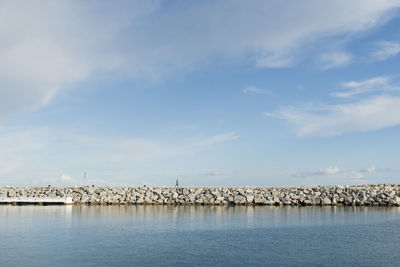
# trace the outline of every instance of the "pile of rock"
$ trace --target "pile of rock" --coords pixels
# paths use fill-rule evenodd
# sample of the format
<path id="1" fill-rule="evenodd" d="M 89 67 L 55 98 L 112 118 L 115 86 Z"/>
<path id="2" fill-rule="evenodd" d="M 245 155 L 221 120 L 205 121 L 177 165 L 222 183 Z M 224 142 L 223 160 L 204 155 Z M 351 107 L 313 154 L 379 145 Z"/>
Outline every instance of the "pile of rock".
<path id="1" fill-rule="evenodd" d="M 148 204 L 152 205 L 159 204 L 173 205 L 180 204 L 217 205 L 345 205 L 362 206 L 366 205 L 387 206 L 400 206 L 400 185 L 379 184 L 379 185 L 345 186 L 326 186 L 308 187 L 304 186 L 296 187 L 86 187 L 64 188 L 42 187 L 0 187 L 0 198 L 9 197 L 72 197 L 75 204 Z"/>

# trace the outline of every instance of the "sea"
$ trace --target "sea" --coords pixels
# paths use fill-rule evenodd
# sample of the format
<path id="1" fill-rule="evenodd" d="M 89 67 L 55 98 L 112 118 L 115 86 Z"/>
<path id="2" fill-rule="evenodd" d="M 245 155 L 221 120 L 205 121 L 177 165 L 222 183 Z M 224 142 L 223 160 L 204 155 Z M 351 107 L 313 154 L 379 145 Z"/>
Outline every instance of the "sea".
<path id="1" fill-rule="evenodd" d="M 400 266 L 400 207 L 286 207 L 264 206 L 18 206 L 2 205 L 0 209 L 0 266 Z"/>

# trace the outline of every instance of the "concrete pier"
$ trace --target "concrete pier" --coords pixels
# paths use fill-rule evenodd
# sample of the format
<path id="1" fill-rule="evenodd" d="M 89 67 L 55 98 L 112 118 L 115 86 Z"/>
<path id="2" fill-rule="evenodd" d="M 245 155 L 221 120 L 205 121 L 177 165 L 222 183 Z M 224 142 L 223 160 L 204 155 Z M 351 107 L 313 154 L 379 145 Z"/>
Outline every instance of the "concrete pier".
<path id="1" fill-rule="evenodd" d="M 4 204 L 25 205 L 33 204 L 44 205 L 62 205 L 71 204 L 73 203 L 72 198 L 73 197 L 62 197 L 64 198 L 56 197 L 51 198 L 49 197 L 0 197 L 0 204 Z"/>

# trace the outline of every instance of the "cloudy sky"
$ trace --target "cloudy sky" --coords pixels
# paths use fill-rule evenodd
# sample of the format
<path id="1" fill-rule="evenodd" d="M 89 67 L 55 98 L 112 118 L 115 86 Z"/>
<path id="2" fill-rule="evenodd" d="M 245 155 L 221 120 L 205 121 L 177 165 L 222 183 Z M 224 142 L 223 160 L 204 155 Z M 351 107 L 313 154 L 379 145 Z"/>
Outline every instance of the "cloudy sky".
<path id="1" fill-rule="evenodd" d="M 400 0 L 272 1 L 223 1 L 157 1 L 29 1 L 0 1 L 0 185 L 82 185 L 85 171 L 90 184 L 105 185 L 174 185 L 177 177 L 182 185 L 264 185 L 268 186 L 295 185 L 383 183 L 400 183 Z"/>

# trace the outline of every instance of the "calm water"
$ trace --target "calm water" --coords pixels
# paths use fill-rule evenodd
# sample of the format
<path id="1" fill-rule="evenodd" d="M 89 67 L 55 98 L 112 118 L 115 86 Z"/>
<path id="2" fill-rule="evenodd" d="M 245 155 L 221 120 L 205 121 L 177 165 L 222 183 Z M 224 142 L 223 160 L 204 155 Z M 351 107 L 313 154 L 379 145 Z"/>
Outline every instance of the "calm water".
<path id="1" fill-rule="evenodd" d="M 304 207 L 230 207 L 152 206 L 111 206 L 107 207 L 85 206 L 0 206 L 0 266 L 156 266 L 197 265 L 238 266 L 242 265 L 261 266 L 335 266 L 339 265 L 384 266 L 400 266 L 400 208 Z"/>

